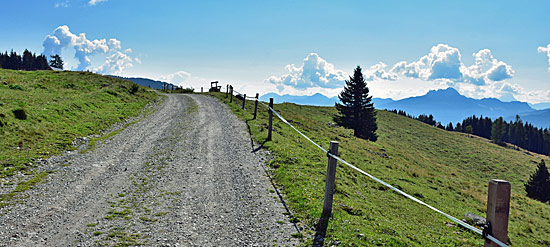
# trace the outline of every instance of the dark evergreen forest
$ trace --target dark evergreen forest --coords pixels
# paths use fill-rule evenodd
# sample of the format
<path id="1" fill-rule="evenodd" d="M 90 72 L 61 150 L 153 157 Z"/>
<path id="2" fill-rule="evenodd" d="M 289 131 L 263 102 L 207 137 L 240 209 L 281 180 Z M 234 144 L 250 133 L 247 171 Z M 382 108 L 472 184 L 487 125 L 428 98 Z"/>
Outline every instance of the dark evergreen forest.
<path id="1" fill-rule="evenodd" d="M 412 116 L 401 110 L 387 110 L 390 112 L 411 118 L 448 131 L 456 131 L 471 134 L 489 139 L 498 144 L 507 143 L 520 147 L 529 151 L 545 155 L 550 155 L 550 131 L 547 127 L 546 129 L 538 128 L 527 122 L 524 123 L 517 115 L 515 121 L 505 122 L 500 118 L 493 121 L 491 118 L 480 116 L 481 117 L 472 116 L 465 119 L 454 126 L 450 122 L 446 127 L 437 122 L 432 115 L 420 115 L 417 117 Z M 494 131 L 502 132 L 502 134 L 495 135 Z"/>
<path id="2" fill-rule="evenodd" d="M 21 56 L 12 50 L 9 54 L 7 51 L 4 53 L 0 53 L 0 68 L 6 69 L 19 70 L 25 70 L 29 71 L 34 70 L 51 70 L 46 56 L 41 54 L 42 55 L 37 55 L 34 53 L 32 53 L 26 49 Z"/>

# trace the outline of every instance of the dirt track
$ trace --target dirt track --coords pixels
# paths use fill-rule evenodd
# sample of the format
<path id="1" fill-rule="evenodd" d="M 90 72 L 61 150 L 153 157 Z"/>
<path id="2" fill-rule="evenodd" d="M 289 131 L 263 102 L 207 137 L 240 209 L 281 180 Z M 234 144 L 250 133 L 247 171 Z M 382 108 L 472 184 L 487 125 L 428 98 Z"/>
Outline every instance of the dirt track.
<path id="1" fill-rule="evenodd" d="M 292 246 L 299 242 L 290 235 L 298 232 L 297 226 L 290 223 L 283 204 L 279 199 L 264 171 L 265 156 L 253 152 L 245 125 L 229 112 L 226 106 L 213 98 L 201 95 L 167 95 L 167 99 L 155 107 L 155 111 L 85 153 L 74 151 L 50 159 L 40 168 L 54 171 L 45 182 L 24 193 L 28 197 L 21 203 L 5 207 L 0 214 L 0 246 L 90 246 L 119 244 L 161 246 L 274 246 Z"/>

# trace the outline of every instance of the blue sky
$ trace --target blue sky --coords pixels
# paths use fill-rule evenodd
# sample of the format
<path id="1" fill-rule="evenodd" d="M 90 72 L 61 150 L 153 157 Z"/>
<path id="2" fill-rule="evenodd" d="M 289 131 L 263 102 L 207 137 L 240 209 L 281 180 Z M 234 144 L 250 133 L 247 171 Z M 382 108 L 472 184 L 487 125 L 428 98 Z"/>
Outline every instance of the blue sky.
<path id="1" fill-rule="evenodd" d="M 374 97 L 391 97 L 395 99 L 423 94 L 429 90 L 452 86 L 467 96 L 478 98 L 494 97 L 506 100 L 516 99 L 533 103 L 550 102 L 549 57 L 550 32 L 548 28 L 550 1 L 230 1 L 54 0 L 0 0 L 4 23 L 0 29 L 0 51 L 13 49 L 20 52 L 26 48 L 38 53 L 59 51 L 66 62 L 67 69 L 86 69 L 100 73 L 168 80 L 181 85 L 194 87 L 207 86 L 209 80 L 220 80 L 223 84 L 231 83 L 244 92 L 307 94 L 319 92 L 334 97 L 341 89 L 343 82 L 358 64 L 362 67 Z"/>

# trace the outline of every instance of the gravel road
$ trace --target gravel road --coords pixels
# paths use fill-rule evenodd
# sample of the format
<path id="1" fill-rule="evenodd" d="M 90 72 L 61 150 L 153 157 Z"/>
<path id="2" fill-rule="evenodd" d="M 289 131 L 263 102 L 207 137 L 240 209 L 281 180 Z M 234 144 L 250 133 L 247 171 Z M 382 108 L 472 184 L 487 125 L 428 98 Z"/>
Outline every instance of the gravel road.
<path id="1" fill-rule="evenodd" d="M 140 121 L 114 127 L 119 133 L 100 142 L 93 148 L 82 145 L 80 149 L 41 162 L 40 171 L 55 171 L 33 189 L 22 193 L 21 202 L 1 208 L 0 217 L 0 246 L 99 246 L 103 245 L 192 246 L 293 246 L 300 242 L 290 235 L 299 234 L 299 228 L 289 221 L 288 213 L 265 172 L 266 155 L 253 152 L 245 124 L 232 115 L 227 107 L 214 98 L 202 95 L 179 95 L 171 94 L 158 104 L 151 106 L 153 112 L 141 117 Z"/>

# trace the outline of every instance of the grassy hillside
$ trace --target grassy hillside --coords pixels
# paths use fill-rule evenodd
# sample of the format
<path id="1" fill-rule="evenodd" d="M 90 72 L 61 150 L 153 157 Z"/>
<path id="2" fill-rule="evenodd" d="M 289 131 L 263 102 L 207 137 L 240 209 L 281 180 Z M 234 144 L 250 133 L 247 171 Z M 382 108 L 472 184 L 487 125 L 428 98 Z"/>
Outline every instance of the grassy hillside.
<path id="1" fill-rule="evenodd" d="M 379 140 L 374 143 L 353 137 L 352 130 L 334 126 L 332 116 L 336 113 L 334 108 L 279 104 L 274 107 L 290 122 L 328 150 L 330 140 L 339 141 L 341 158 L 440 209 L 460 219 L 469 211 L 485 217 L 488 181 L 495 178 L 509 180 L 512 185 L 512 195 L 509 234 L 512 246 L 550 246 L 550 205 L 527 198 L 523 185 L 534 171 L 538 162 L 545 157 L 495 145 L 484 139 L 438 129 L 415 120 L 378 110 Z M 444 217 L 392 191 L 339 163 L 336 178 L 336 190 L 333 209 L 333 217 L 330 222 L 325 244 L 329 246 L 339 243 L 343 246 L 484 246 L 480 236 L 451 223 Z M 321 214 L 327 157 L 280 120 L 275 119 L 273 140 L 263 145 L 277 157 L 269 165 L 275 169 L 272 175 L 285 194 L 290 206 L 300 221 L 313 228 Z M 229 104 L 237 116 L 246 121 L 257 143 L 263 143 L 267 135 L 267 110 L 260 106 L 258 120 L 252 120 L 253 102 L 247 102 L 247 112 L 240 109 L 242 101 L 233 99 L 238 103 Z M 214 95 L 227 103 L 223 94 Z"/>
<path id="2" fill-rule="evenodd" d="M 0 179 L 23 173 L 40 178 L 44 174 L 34 174 L 33 164 L 29 165 L 31 159 L 45 158 L 63 151 L 74 148 L 71 144 L 76 137 L 94 134 L 114 123 L 122 120 L 127 117 L 137 115 L 146 104 L 158 96 L 153 92 L 146 91 L 145 88 L 137 87 L 131 82 L 86 72 L 35 71 L 31 72 L 0 69 Z M 4 194 L 0 199 L 4 199 L 9 196 Z"/>

